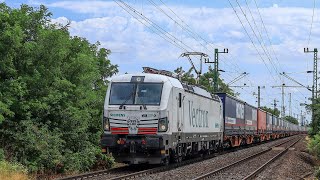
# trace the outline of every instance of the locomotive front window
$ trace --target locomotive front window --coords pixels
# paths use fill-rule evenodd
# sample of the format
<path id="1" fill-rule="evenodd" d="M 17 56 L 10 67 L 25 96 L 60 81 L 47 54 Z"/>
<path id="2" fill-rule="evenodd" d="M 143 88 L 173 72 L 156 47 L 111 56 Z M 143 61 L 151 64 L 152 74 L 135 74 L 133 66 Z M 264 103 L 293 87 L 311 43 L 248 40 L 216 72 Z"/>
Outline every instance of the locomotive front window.
<path id="1" fill-rule="evenodd" d="M 111 105 L 119 105 L 123 104 L 128 105 L 160 105 L 162 90 L 163 84 L 161 83 L 131 83 L 133 82 L 127 83 L 120 83 L 114 82 L 116 83 L 112 83 L 111 88 L 109 103 Z"/>
<path id="2" fill-rule="evenodd" d="M 156 105 L 160 105 L 161 96 L 162 88 L 162 84 L 154 83 L 140 83 L 138 84 L 137 85 L 137 91 L 135 99 L 135 104 Z"/>
<path id="3" fill-rule="evenodd" d="M 109 103 L 114 105 L 127 104 L 133 104 L 134 98 L 135 88 L 135 84 L 133 83 L 112 83 L 111 88 L 110 97 L 110 101 Z"/>

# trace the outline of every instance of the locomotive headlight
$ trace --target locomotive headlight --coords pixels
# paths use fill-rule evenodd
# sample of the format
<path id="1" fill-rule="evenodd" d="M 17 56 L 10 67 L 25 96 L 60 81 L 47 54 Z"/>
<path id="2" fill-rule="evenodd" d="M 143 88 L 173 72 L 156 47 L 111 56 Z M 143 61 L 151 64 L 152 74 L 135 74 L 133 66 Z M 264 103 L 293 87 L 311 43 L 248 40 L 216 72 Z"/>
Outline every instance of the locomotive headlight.
<path id="1" fill-rule="evenodd" d="M 109 118 L 105 117 L 103 117 L 104 126 L 104 130 L 109 131 L 110 129 Z"/>
<path id="2" fill-rule="evenodd" d="M 158 127 L 158 131 L 161 132 L 166 132 L 168 128 L 168 122 L 167 118 L 161 118 L 160 120 L 159 118 Z"/>

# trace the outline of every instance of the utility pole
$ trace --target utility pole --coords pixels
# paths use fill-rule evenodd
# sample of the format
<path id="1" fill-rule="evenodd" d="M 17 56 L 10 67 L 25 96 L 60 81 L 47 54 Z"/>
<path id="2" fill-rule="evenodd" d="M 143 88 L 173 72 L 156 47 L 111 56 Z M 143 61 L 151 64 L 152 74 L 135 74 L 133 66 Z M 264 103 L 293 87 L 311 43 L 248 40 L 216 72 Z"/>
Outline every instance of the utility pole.
<path id="1" fill-rule="evenodd" d="M 219 53 L 228 53 L 228 49 L 225 48 L 223 51 L 219 52 L 218 49 L 215 49 L 215 53 L 214 62 L 210 62 L 209 59 L 205 59 L 205 63 L 214 63 L 214 71 L 216 75 L 215 74 L 213 81 L 214 79 L 214 91 L 217 92 L 218 90 L 218 85 L 219 69 Z"/>
<path id="2" fill-rule="evenodd" d="M 305 125 L 304 124 L 303 120 L 302 109 L 301 112 L 301 116 L 300 114 L 301 122 L 301 126 Z"/>
<path id="3" fill-rule="evenodd" d="M 253 94 L 254 96 L 257 95 L 257 100 L 256 102 L 258 103 L 258 108 L 260 108 L 261 104 L 260 106 L 261 102 L 261 95 L 260 90 L 261 88 L 265 88 L 265 86 L 258 86 L 258 93 L 256 94 L 254 91 Z"/>
<path id="4" fill-rule="evenodd" d="M 312 101 L 311 110 L 312 116 L 311 125 L 313 129 L 313 132 L 318 132 L 318 123 L 314 121 L 316 120 L 314 116 L 314 106 L 313 106 L 317 97 L 317 73 L 318 75 L 317 66 L 317 48 L 314 48 L 314 50 L 310 52 L 308 48 L 304 48 L 304 52 L 307 53 L 312 53 L 313 51 L 314 55 L 313 76 L 312 95 L 312 98 L 311 103 Z"/>
<path id="5" fill-rule="evenodd" d="M 289 93 L 289 116 L 293 117 L 292 116 L 292 112 L 291 105 L 292 101 L 291 100 L 291 93 Z"/>
<path id="6" fill-rule="evenodd" d="M 312 93 L 312 100 L 316 99 L 317 97 L 317 78 L 318 80 L 317 76 L 318 72 L 317 71 L 317 48 L 314 48 L 313 52 L 312 50 L 311 52 L 308 48 L 304 48 L 304 52 L 307 53 L 314 53 L 314 62 L 313 69 L 314 67 L 313 72 L 313 78 Z"/>
<path id="7" fill-rule="evenodd" d="M 258 86 L 258 108 L 260 108 L 260 86 Z"/>
<path id="8" fill-rule="evenodd" d="M 274 98 L 274 103 L 271 105 L 273 105 L 274 113 L 276 112 L 276 108 L 277 104 L 278 101 L 275 99 Z"/>
<path id="9" fill-rule="evenodd" d="M 285 84 L 282 84 L 282 109 L 281 116 L 284 117 L 285 117 L 285 112 L 284 99 L 285 94 L 284 93 L 284 88 Z"/>
<path id="10" fill-rule="evenodd" d="M 285 108 L 284 103 L 285 105 L 284 100 L 284 95 L 285 97 L 284 88 L 287 87 L 291 87 L 289 86 L 285 86 L 284 82 L 281 86 L 272 86 L 272 88 L 279 87 L 283 88 L 281 89 L 282 91 L 282 102 L 281 115 L 282 119 L 285 115 Z"/>

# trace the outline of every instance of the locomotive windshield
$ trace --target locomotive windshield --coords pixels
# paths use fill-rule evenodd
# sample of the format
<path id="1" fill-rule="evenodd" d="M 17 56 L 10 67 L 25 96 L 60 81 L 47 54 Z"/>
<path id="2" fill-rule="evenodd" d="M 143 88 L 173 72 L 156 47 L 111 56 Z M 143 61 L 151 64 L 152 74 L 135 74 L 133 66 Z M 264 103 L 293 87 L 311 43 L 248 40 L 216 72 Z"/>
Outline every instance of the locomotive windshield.
<path id="1" fill-rule="evenodd" d="M 161 83 L 133 83 L 129 82 L 131 83 L 112 83 L 111 88 L 109 103 L 111 105 L 119 105 L 123 104 L 130 105 L 160 105 L 163 84 Z"/>

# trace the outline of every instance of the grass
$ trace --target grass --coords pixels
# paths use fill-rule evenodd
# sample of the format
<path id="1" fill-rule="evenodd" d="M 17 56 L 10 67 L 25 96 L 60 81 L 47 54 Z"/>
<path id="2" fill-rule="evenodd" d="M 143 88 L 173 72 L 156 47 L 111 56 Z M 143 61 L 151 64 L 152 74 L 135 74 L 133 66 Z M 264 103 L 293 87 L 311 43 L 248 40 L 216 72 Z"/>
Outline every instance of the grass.
<path id="1" fill-rule="evenodd" d="M 28 180 L 29 178 L 27 174 L 27 169 L 23 166 L 22 165 L 17 163 L 13 163 L 2 160 L 1 162 L 0 160 L 0 179 L 3 180 Z"/>

